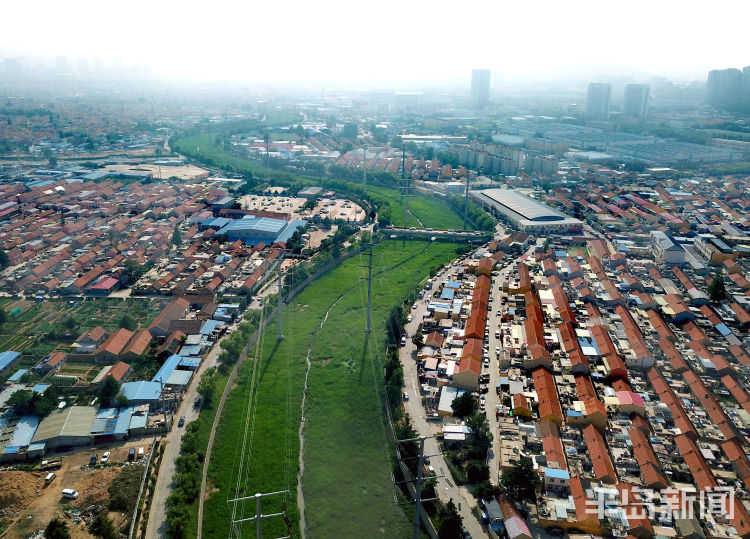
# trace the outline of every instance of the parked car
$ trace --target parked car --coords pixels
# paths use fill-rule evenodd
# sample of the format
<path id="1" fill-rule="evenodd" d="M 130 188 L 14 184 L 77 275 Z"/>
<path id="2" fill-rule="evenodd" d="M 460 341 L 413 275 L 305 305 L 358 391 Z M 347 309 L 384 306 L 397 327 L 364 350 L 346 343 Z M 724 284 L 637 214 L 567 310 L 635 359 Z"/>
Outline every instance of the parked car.
<path id="1" fill-rule="evenodd" d="M 403 394 L 403 399 L 404 401 L 408 401 L 409 400 L 409 396 L 407 392 L 404 391 Z"/>
<path id="2" fill-rule="evenodd" d="M 139 447 L 138 450 L 138 457 L 139 459 L 144 457 L 144 449 L 143 447 Z"/>
<path id="3" fill-rule="evenodd" d="M 62 490 L 62 495 L 64 498 L 73 499 L 77 499 L 79 495 L 78 492 L 73 489 L 67 489 L 67 488 Z"/>
<path id="4" fill-rule="evenodd" d="M 92 466 L 96 465 L 98 461 L 98 456 L 97 454 L 93 454 L 92 456 L 91 454 L 89 465 Z"/>
<path id="5" fill-rule="evenodd" d="M 105 451 L 107 452 L 104 452 L 100 461 L 100 462 L 102 465 L 108 462 L 109 458 L 111 454 L 109 451 Z"/>
<path id="6" fill-rule="evenodd" d="M 130 448 L 127 460 L 129 461 L 133 461 L 135 457 L 135 448 Z"/>
<path id="7" fill-rule="evenodd" d="M 45 477 L 44 481 L 45 485 L 48 485 L 55 479 L 56 475 L 54 472 L 49 472 Z"/>
<path id="8" fill-rule="evenodd" d="M 185 423 L 185 416 L 180 416 L 178 423 L 178 427 L 183 427 Z"/>

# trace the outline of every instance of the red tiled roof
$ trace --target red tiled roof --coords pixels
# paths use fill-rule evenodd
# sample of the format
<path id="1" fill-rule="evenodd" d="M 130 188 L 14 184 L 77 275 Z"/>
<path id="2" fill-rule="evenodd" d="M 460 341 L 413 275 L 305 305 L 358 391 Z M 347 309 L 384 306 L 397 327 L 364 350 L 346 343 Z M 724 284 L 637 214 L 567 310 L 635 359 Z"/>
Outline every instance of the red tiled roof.
<path id="1" fill-rule="evenodd" d="M 602 435 L 592 423 L 583 428 L 583 433 L 593 467 L 594 474 L 597 480 L 609 483 L 616 483 L 617 477 L 605 441 Z"/>

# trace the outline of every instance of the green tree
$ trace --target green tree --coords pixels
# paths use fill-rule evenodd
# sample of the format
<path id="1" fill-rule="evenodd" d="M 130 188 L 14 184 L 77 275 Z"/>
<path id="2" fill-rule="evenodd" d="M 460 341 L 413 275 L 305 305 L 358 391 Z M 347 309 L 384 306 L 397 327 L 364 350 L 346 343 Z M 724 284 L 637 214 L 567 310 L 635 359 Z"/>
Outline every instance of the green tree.
<path id="1" fill-rule="evenodd" d="M 4 324 L 6 322 L 7 318 L 7 317 L 6 313 L 4 309 L 0 308 L 0 325 Z"/>
<path id="2" fill-rule="evenodd" d="M 724 300 L 727 296 L 726 289 L 723 277 L 721 273 L 716 273 L 713 277 L 711 282 L 708 286 L 708 294 L 711 301 L 715 303 L 719 303 Z"/>
<path id="3" fill-rule="evenodd" d="M 215 395 L 216 390 L 215 383 L 215 377 L 216 369 L 212 367 L 212 368 L 206 370 L 201 378 L 197 388 L 197 391 L 201 397 L 204 406 L 210 406 Z"/>
<path id="4" fill-rule="evenodd" d="M 528 500 L 532 502 L 536 501 L 536 491 L 540 486 L 541 482 L 538 475 L 533 469 L 532 461 L 528 458 L 521 458 L 519 462 L 515 464 L 508 470 L 504 471 L 501 478 L 500 485 L 506 495 L 516 501 Z"/>
<path id="5" fill-rule="evenodd" d="M 100 399 L 101 406 L 108 407 L 112 405 L 120 390 L 120 384 L 116 379 L 111 376 L 106 376 L 99 390 L 98 395 Z"/>
<path id="6" fill-rule="evenodd" d="M 64 324 L 65 328 L 72 331 L 72 330 L 76 328 L 76 321 L 74 317 L 73 316 L 69 316 L 65 319 Z"/>
<path id="7" fill-rule="evenodd" d="M 45 530 L 45 539 L 69 539 L 71 535 L 66 522 L 60 518 L 54 517 L 48 524 Z"/>
<path id="8" fill-rule="evenodd" d="M 476 410 L 477 405 L 473 396 L 469 393 L 465 392 L 453 400 L 451 406 L 455 416 L 460 417 L 464 417 L 472 415 Z"/>
<path id="9" fill-rule="evenodd" d="M 457 539 L 463 537 L 462 530 L 462 519 L 457 510 L 456 506 L 451 499 L 446 505 L 439 508 L 436 520 L 436 526 L 439 539 Z"/>
<path id="10" fill-rule="evenodd" d="M 0 249 L 0 268 L 4 268 L 8 266 L 9 264 L 9 259 L 7 254 L 4 250 Z"/>
<path id="11" fill-rule="evenodd" d="M 122 316 L 120 323 L 120 327 L 131 331 L 135 329 L 137 326 L 135 321 L 132 317 L 127 314 Z"/>
<path id="12" fill-rule="evenodd" d="M 113 524 L 104 511 L 102 511 L 95 517 L 90 526 L 89 530 L 94 536 L 106 539 L 114 539 L 117 537 L 117 533 Z"/>
<path id="13" fill-rule="evenodd" d="M 178 247 L 180 246 L 182 241 L 181 237 L 181 233 L 179 229 L 178 225 L 176 225 L 171 239 L 171 243 L 176 246 Z"/>

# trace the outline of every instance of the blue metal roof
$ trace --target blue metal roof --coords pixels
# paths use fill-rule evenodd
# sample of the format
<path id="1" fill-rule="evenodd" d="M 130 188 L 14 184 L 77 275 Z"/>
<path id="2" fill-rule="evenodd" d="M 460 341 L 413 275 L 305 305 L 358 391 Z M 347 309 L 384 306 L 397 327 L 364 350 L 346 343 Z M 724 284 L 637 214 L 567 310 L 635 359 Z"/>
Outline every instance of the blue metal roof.
<path id="1" fill-rule="evenodd" d="M 40 394 L 45 392 L 50 386 L 49 384 L 41 384 L 41 383 L 34 386 L 33 385 L 32 391 Z"/>
<path id="2" fill-rule="evenodd" d="M 161 385 L 157 382 L 137 381 L 135 382 L 127 382 L 122 384 L 121 391 L 127 400 L 132 401 L 154 401 L 158 400 L 161 394 Z"/>
<path id="3" fill-rule="evenodd" d="M 20 352 L 10 351 L 0 352 L 0 371 L 2 371 L 9 366 L 20 356 Z"/>
<path id="4" fill-rule="evenodd" d="M 121 407 L 118 414 L 116 423 L 114 427 L 114 434 L 126 434 L 130 426 L 131 422 L 131 418 L 136 408 L 135 406 Z"/>
<path id="5" fill-rule="evenodd" d="M 726 337 L 726 336 L 731 334 L 732 333 L 730 329 L 723 323 L 718 323 L 715 327 L 718 332 L 723 336 Z"/>
<path id="6" fill-rule="evenodd" d="M 196 345 L 184 345 L 180 350 L 179 355 L 184 358 L 190 356 L 200 356 L 202 351 L 202 346 Z"/>
<path id="7" fill-rule="evenodd" d="M 184 386 L 188 385 L 193 375 L 193 371 L 181 370 L 174 370 L 169 376 L 166 382 L 166 384 L 173 386 Z"/>
<path id="8" fill-rule="evenodd" d="M 8 378 L 9 383 L 10 382 L 16 382 L 27 373 L 28 373 L 28 369 L 18 369 L 15 373 Z"/>
<path id="9" fill-rule="evenodd" d="M 223 326 L 225 324 L 219 320 L 207 319 L 201 327 L 200 334 L 205 335 L 209 335 L 216 329 Z"/>
<path id="10" fill-rule="evenodd" d="M 185 357 L 180 361 L 179 366 L 194 369 L 199 367 L 203 359 L 199 357 Z"/>
<path id="11" fill-rule="evenodd" d="M 177 366 L 182 358 L 179 355 L 175 354 L 168 358 L 161 367 L 157 373 L 152 379 L 152 382 L 159 382 L 166 383 L 167 380 L 172 372 Z"/>
<path id="12" fill-rule="evenodd" d="M 560 469 L 550 468 L 545 467 L 543 470 L 545 476 L 554 478 L 565 479 L 570 480 L 570 474 L 568 471 Z"/>
<path id="13" fill-rule="evenodd" d="M 19 448 L 28 446 L 30 444 L 40 422 L 40 417 L 29 415 L 20 418 L 13 434 L 5 449 L 5 453 L 17 453 Z"/>
<path id="14" fill-rule="evenodd" d="M 452 300 L 453 300 L 455 294 L 455 290 L 456 289 L 444 287 L 441 294 L 439 299 Z"/>
<path id="15" fill-rule="evenodd" d="M 291 220 L 288 225 L 276 238 L 275 242 L 284 242 L 288 241 L 297 229 L 302 228 L 307 224 L 307 220 Z"/>

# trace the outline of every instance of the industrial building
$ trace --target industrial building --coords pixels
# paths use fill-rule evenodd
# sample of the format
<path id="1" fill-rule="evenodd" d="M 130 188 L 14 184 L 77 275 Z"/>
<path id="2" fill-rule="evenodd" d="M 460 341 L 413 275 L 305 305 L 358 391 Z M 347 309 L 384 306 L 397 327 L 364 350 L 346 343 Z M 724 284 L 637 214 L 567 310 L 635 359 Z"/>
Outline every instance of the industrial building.
<path id="1" fill-rule="evenodd" d="M 228 223 L 216 232 L 217 236 L 225 235 L 229 241 L 233 241 L 240 240 L 249 245 L 254 245 L 260 243 L 272 244 L 279 242 L 285 242 L 293 235 L 295 231 L 304 227 L 308 222 L 304 220 L 294 220 L 288 221 L 265 217 L 244 216 L 243 218 L 234 220 Z"/>
<path id="2" fill-rule="evenodd" d="M 506 189 L 489 189 L 478 191 L 470 191 L 470 198 L 494 215 L 509 220 L 523 232 L 544 233 L 572 233 L 581 231 L 583 224 L 580 220 L 566 215 L 542 203 L 524 195 L 517 191 Z"/>
<path id="3" fill-rule="evenodd" d="M 94 441 L 91 432 L 91 427 L 97 415 L 97 409 L 92 406 L 71 406 L 60 410 L 56 410 L 42 420 L 33 437 L 32 442 L 45 442 L 45 451 L 62 446 L 74 446 L 89 445 Z"/>

